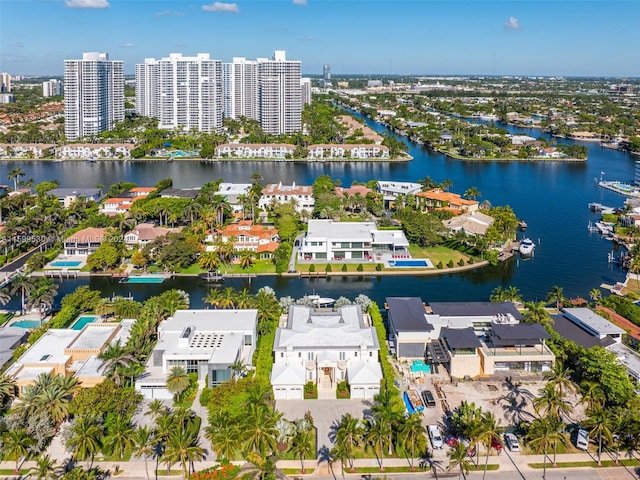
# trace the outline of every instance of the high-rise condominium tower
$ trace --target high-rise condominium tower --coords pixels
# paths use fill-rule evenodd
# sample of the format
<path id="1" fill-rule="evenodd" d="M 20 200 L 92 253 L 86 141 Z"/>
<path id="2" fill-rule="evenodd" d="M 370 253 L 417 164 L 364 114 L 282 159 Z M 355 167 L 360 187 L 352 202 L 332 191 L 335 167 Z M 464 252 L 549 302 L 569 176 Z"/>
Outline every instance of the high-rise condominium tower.
<path id="1" fill-rule="evenodd" d="M 136 65 L 137 113 L 159 118 L 159 127 L 168 129 L 195 130 L 208 133 L 221 130 L 222 124 L 223 97 L 222 92 L 222 63 L 218 60 L 211 60 L 209 54 L 200 53 L 193 57 L 184 57 L 179 53 L 173 53 L 159 60 L 145 58 L 145 63 Z"/>
<path id="2" fill-rule="evenodd" d="M 62 81 L 55 79 L 51 79 L 42 83 L 43 90 L 43 97 L 46 98 L 63 94 L 63 85 Z"/>
<path id="3" fill-rule="evenodd" d="M 275 51 L 271 60 L 258 58 L 260 117 L 260 122 L 263 130 L 267 133 L 273 134 L 292 133 L 301 130 L 302 101 L 301 94 L 301 61 L 287 61 L 285 51 Z"/>
<path id="4" fill-rule="evenodd" d="M 98 134 L 103 131 L 113 129 L 115 122 L 124 120 L 124 66 L 122 61 L 110 61 L 107 53 L 89 52 L 83 54 L 82 60 L 65 60 L 64 75 L 65 121 L 65 134 L 68 139 L 73 140 L 84 137 Z"/>
<path id="5" fill-rule="evenodd" d="M 0 93 L 7 93 L 11 92 L 11 81 L 12 77 L 9 73 L 3 72 L 5 73 L 0 73 Z"/>
<path id="6" fill-rule="evenodd" d="M 234 57 L 231 63 L 223 63 L 224 116 L 230 118 L 236 118 L 241 116 L 259 121 L 259 87 L 258 62 L 253 60 L 248 60 L 243 57 Z"/>

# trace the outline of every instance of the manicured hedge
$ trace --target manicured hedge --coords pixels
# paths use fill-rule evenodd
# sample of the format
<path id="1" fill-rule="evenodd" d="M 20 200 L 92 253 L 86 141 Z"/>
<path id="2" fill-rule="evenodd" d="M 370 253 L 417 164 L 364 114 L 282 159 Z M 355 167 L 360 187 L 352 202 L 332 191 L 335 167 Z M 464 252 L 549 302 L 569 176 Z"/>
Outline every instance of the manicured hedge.
<path id="1" fill-rule="evenodd" d="M 396 376 L 389 360 L 389 354 L 386 345 L 386 329 L 385 329 L 381 313 L 376 302 L 372 302 L 369 309 L 369 313 L 374 327 L 376 331 L 380 347 L 379 356 L 383 374 L 383 381 L 387 389 L 391 391 L 397 390 L 394 381 Z"/>

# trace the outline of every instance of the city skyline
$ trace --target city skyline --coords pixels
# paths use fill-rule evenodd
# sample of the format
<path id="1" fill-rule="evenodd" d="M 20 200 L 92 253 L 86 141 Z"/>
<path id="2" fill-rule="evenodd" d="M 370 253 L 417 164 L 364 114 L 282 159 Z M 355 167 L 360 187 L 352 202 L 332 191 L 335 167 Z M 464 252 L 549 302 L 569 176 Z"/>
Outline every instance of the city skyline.
<path id="1" fill-rule="evenodd" d="M 210 53 L 212 59 L 228 62 L 235 56 L 256 58 L 264 55 L 264 51 L 286 50 L 289 56 L 302 62 L 304 74 L 321 74 L 323 65 L 330 64 L 333 76 L 352 73 L 379 74 L 626 76 L 640 76 L 640 65 L 633 49 L 640 41 L 635 21 L 640 13 L 640 3 L 631 1 L 519 1 L 472 2 L 466 1 L 383 2 L 306 0 L 212 2 L 208 0 L 189 4 L 171 1 L 156 3 L 115 0 L 75 0 L 33 1 L 3 0 L 0 4 L 0 70 L 17 75 L 62 75 L 64 58 L 77 58 L 83 51 L 107 51 L 113 59 L 124 61 L 126 75 L 134 74 L 135 65 L 147 57 L 161 57 L 169 52 Z M 24 19 L 29 19 L 26 29 Z"/>

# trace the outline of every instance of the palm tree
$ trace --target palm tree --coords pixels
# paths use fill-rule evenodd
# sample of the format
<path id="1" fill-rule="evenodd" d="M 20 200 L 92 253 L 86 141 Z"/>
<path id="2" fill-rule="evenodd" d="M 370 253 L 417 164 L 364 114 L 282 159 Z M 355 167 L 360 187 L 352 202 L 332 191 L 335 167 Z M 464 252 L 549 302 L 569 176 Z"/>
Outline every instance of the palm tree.
<path id="1" fill-rule="evenodd" d="M 376 417 L 368 421 L 365 435 L 367 447 L 371 447 L 379 461 L 380 470 L 384 472 L 384 466 L 383 462 L 386 449 L 392 447 L 391 443 L 389 440 L 393 433 L 393 427 L 390 420 L 381 414 Z"/>
<path id="2" fill-rule="evenodd" d="M 8 399 L 13 399 L 16 395 L 16 384 L 12 377 L 4 373 L 0 375 L 0 405 L 4 405 L 4 402 Z"/>
<path id="3" fill-rule="evenodd" d="M 457 442 L 447 453 L 449 460 L 449 465 L 446 470 L 459 469 L 459 473 L 458 480 L 463 476 L 466 480 L 466 475 L 471 469 L 474 463 L 469 459 L 467 446 L 462 442 Z"/>
<path id="4" fill-rule="evenodd" d="M 551 327 L 553 324 L 553 320 L 546 309 L 545 302 L 541 301 L 536 302 L 526 302 L 525 307 L 527 310 L 523 317 L 523 321 L 527 322 L 536 323 L 546 327 Z"/>
<path id="5" fill-rule="evenodd" d="M 221 290 L 217 288 L 212 288 L 209 292 L 205 298 L 204 296 L 203 302 L 211 305 L 214 307 L 220 307 L 222 297 Z"/>
<path id="6" fill-rule="evenodd" d="M 98 357 L 101 361 L 106 373 L 112 376 L 115 383 L 118 387 L 121 383 L 121 370 L 128 368 L 137 361 L 134 355 L 128 352 L 125 347 L 121 346 L 120 341 L 118 341 L 114 344 L 110 344 Z"/>
<path id="7" fill-rule="evenodd" d="M 551 370 L 544 372 L 544 378 L 547 382 L 547 385 L 551 385 L 552 390 L 556 391 L 562 398 L 568 393 L 573 393 L 577 390 L 577 386 L 570 378 L 573 371 L 569 368 L 564 366 L 563 362 L 558 359 Z"/>
<path id="8" fill-rule="evenodd" d="M 248 366 L 240 359 L 239 359 L 228 367 L 232 372 L 232 377 L 236 382 L 236 379 L 244 377 L 248 371 Z"/>
<path id="9" fill-rule="evenodd" d="M 33 289 L 29 292 L 27 292 L 27 307 L 30 308 L 37 307 L 40 312 L 40 316 L 42 319 L 44 311 L 51 307 L 58 290 L 57 286 L 53 279 L 42 277 L 35 281 L 33 285 Z"/>
<path id="10" fill-rule="evenodd" d="M 606 396 L 599 382 L 595 381 L 584 381 L 580 384 L 582 396 L 581 403 L 587 404 L 587 410 L 594 410 L 600 407 L 604 407 L 606 400 Z"/>
<path id="11" fill-rule="evenodd" d="M 233 422 L 229 422 L 227 416 L 217 411 L 212 411 L 209 417 L 209 424 L 205 429 L 205 437 L 209 440 L 218 459 L 225 459 L 230 461 L 234 460 L 241 446 L 239 438 L 240 434 L 240 429 L 237 423 Z"/>
<path id="12" fill-rule="evenodd" d="M 611 427 L 612 421 L 610 411 L 602 407 L 596 407 L 596 408 L 587 412 L 588 416 L 585 422 L 585 426 L 591 428 L 590 434 L 594 434 L 598 436 L 598 466 L 601 466 L 601 459 L 602 443 L 603 437 L 608 444 L 613 442 Z"/>
<path id="13" fill-rule="evenodd" d="M 199 266 L 208 272 L 217 271 L 220 265 L 220 259 L 218 256 L 217 252 L 207 251 L 200 254 L 198 261 Z"/>
<path id="14" fill-rule="evenodd" d="M 477 198 L 482 196 L 478 188 L 476 187 L 471 187 L 464 192 L 464 196 L 471 199 L 476 200 Z"/>
<path id="15" fill-rule="evenodd" d="M 248 289 L 245 288 L 235 294 L 235 302 L 236 308 L 240 309 L 244 309 L 253 308 L 254 300 Z"/>
<path id="16" fill-rule="evenodd" d="M 532 421 L 527 436 L 528 444 L 535 452 L 543 452 L 543 480 L 546 478 L 546 467 L 549 449 L 553 444 L 552 435 L 554 430 L 553 419 L 541 417 Z"/>
<path id="17" fill-rule="evenodd" d="M 151 416 L 155 420 L 162 415 L 167 413 L 167 409 L 160 399 L 155 399 L 150 402 L 147 409 L 146 414 Z"/>
<path id="18" fill-rule="evenodd" d="M 547 295 L 547 301 L 550 302 L 555 303 L 557 310 L 561 307 L 564 301 L 563 288 L 556 285 L 554 285 L 551 290 Z"/>
<path id="19" fill-rule="evenodd" d="M 35 287 L 33 279 L 22 274 L 13 278 L 11 284 L 10 289 L 10 293 L 13 295 L 19 292 L 21 295 L 21 311 L 23 315 L 26 310 L 26 296 L 32 292 Z"/>
<path id="20" fill-rule="evenodd" d="M 0 305 L 4 306 L 8 304 L 11 299 L 11 297 L 6 288 L 2 288 L 4 289 L 0 289 Z"/>
<path id="21" fill-rule="evenodd" d="M 219 307 L 225 309 L 231 309 L 235 308 L 236 302 L 236 293 L 233 287 L 226 287 L 222 293 L 221 298 L 219 303 Z"/>
<path id="22" fill-rule="evenodd" d="M 167 377 L 166 382 L 166 387 L 177 399 L 189 386 L 191 381 L 189 376 L 185 368 L 181 366 L 174 366 Z"/>
<path id="23" fill-rule="evenodd" d="M 564 414 L 571 412 L 571 406 L 564 400 L 564 396 L 558 391 L 555 389 L 553 384 L 547 383 L 543 389 L 540 396 L 534 399 L 533 404 L 536 411 L 542 413 L 555 419 L 561 421 Z"/>
<path id="24" fill-rule="evenodd" d="M 136 443 L 136 433 L 135 429 L 128 419 L 118 414 L 109 425 L 107 436 L 103 440 L 103 445 L 104 449 L 112 454 L 117 456 L 122 460 L 126 451 L 132 449 Z"/>
<path id="25" fill-rule="evenodd" d="M 602 294 L 601 290 L 597 288 L 594 288 L 589 291 L 589 296 L 593 302 L 597 305 L 602 298 Z"/>
<path id="26" fill-rule="evenodd" d="M 354 452 L 355 447 L 360 444 L 365 432 L 360 420 L 349 413 L 342 416 L 342 418 L 336 433 L 336 443 L 343 445 L 346 452 L 349 463 L 349 468 L 353 470 Z"/>
<path id="27" fill-rule="evenodd" d="M 20 178 L 21 177 L 25 175 L 25 173 L 22 169 L 21 167 L 16 167 L 9 172 L 8 177 L 9 181 L 13 180 L 14 184 L 14 190 L 18 190 L 18 182 Z"/>
<path id="28" fill-rule="evenodd" d="M 500 441 L 500 429 L 495 418 L 491 412 L 484 412 L 479 424 L 475 429 L 472 435 L 475 444 L 484 444 L 486 450 L 485 469 L 484 467 L 483 480 L 484 480 L 486 474 L 490 450 L 493 442 Z"/>
<path id="29" fill-rule="evenodd" d="M 247 413 L 245 417 L 245 425 L 242 437 L 244 445 L 244 450 L 248 452 L 252 451 L 258 453 L 262 458 L 266 458 L 275 450 L 277 441 L 277 430 L 275 426 L 277 420 L 274 410 L 259 403 L 252 403 L 247 406 Z"/>
<path id="30" fill-rule="evenodd" d="M 35 444 L 35 440 L 24 430 L 11 430 L 4 433 L 2 437 L 2 445 L 1 449 L 3 458 L 7 458 L 7 457 L 15 459 L 15 474 L 18 474 L 20 463 L 25 460 L 28 459 L 31 453 L 31 447 Z"/>
<path id="31" fill-rule="evenodd" d="M 206 452 L 199 444 L 198 431 L 193 425 L 189 425 L 184 428 L 175 428 L 169 435 L 164 454 L 165 461 L 170 464 L 180 462 L 181 466 L 183 480 L 187 478 L 190 474 L 188 467 L 193 462 L 203 460 L 205 456 Z"/>
<path id="32" fill-rule="evenodd" d="M 56 470 L 56 462 L 47 455 L 42 456 L 38 459 L 35 467 L 31 470 L 30 474 L 38 478 L 38 480 L 52 480 L 57 478 L 55 474 Z"/>
<path id="33" fill-rule="evenodd" d="M 312 455 L 314 451 L 315 442 L 314 441 L 313 431 L 309 429 L 301 429 L 293 436 L 289 450 L 295 457 L 298 456 L 301 462 L 301 474 L 307 473 L 304 466 L 304 461 L 306 457 Z"/>
<path id="34" fill-rule="evenodd" d="M 101 450 L 101 440 L 103 432 L 103 426 L 96 423 L 96 419 L 86 416 L 77 417 L 71 429 L 71 433 L 66 443 L 67 448 L 71 448 L 73 452 L 71 457 L 75 460 L 85 460 L 90 459 L 90 463 L 88 463 L 87 468 L 91 468 L 95 455 Z"/>
<path id="35" fill-rule="evenodd" d="M 410 453 L 409 463 L 411 470 L 414 470 L 414 460 L 416 457 L 416 449 L 420 452 L 424 452 L 426 448 L 426 430 L 422 423 L 422 415 L 418 413 L 414 413 L 404 420 L 400 428 L 399 436 L 399 440 L 405 451 L 406 452 Z"/>
<path id="36" fill-rule="evenodd" d="M 242 269 L 246 269 L 252 266 L 254 262 L 255 254 L 253 251 L 247 250 L 240 250 L 242 251 L 238 252 L 240 261 L 240 265 Z"/>
<path id="37" fill-rule="evenodd" d="M 140 426 L 135 432 L 135 447 L 133 453 L 138 458 L 143 457 L 145 464 L 145 468 L 147 480 L 149 479 L 148 462 L 148 457 L 153 457 L 156 451 L 156 440 L 152 429 L 147 426 Z"/>

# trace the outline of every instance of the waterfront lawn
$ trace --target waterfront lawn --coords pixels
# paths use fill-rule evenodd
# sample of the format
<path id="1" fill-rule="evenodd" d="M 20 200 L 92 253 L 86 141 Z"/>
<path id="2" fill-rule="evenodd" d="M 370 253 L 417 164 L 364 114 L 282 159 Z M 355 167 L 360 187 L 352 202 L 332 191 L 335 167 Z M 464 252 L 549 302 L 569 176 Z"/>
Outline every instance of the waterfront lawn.
<path id="1" fill-rule="evenodd" d="M 221 265 L 219 269 L 220 273 L 225 274 L 265 274 L 276 273 L 275 266 L 271 260 L 255 260 L 253 265 L 251 267 L 243 269 L 239 264 Z M 206 270 L 202 269 L 196 262 L 187 268 L 180 271 L 181 274 L 193 274 L 191 275 L 206 273 Z"/>
<path id="2" fill-rule="evenodd" d="M 311 265 L 314 265 L 315 271 L 317 273 L 325 273 L 327 265 L 326 263 L 317 263 L 311 264 L 305 263 L 303 264 L 297 263 L 296 266 L 297 271 L 304 273 L 309 272 Z M 331 273 L 339 273 L 344 271 L 343 268 L 345 264 L 347 268 L 346 272 L 359 272 L 358 268 L 359 264 L 355 263 L 341 264 L 343 263 L 331 263 Z M 367 262 L 363 260 L 362 267 L 362 272 L 375 272 L 377 263 Z"/>
<path id="3" fill-rule="evenodd" d="M 3 326 L 10 320 L 14 317 L 14 313 L 2 313 L 4 314 L 0 314 L 0 326 Z"/>
<path id="4" fill-rule="evenodd" d="M 409 245 L 409 252 L 413 258 L 429 258 L 434 266 L 441 262 L 445 266 L 452 260 L 455 266 L 459 266 L 458 263 L 461 258 L 466 264 L 470 257 L 459 251 L 449 248 L 445 246 L 429 247 L 424 248 L 413 244 Z"/>

